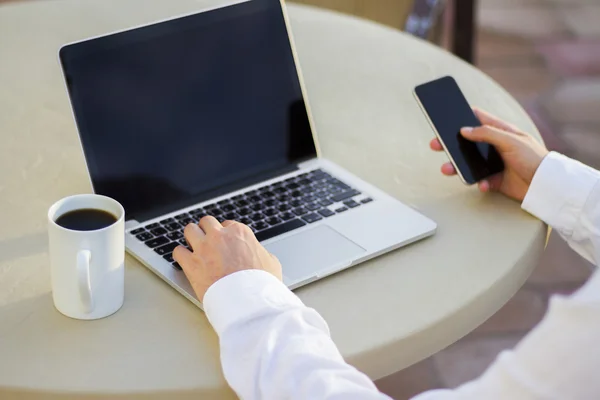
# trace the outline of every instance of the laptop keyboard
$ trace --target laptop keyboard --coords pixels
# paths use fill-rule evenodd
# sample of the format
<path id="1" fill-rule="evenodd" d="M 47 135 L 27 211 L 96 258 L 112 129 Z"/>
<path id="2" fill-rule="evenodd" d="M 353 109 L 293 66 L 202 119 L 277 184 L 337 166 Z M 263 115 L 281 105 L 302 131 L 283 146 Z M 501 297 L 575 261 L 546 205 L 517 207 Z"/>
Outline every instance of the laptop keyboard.
<path id="1" fill-rule="evenodd" d="M 190 249 L 183 235 L 183 228 L 190 223 L 196 223 L 206 215 L 214 216 L 220 222 L 232 220 L 248 225 L 253 231 L 259 241 L 263 241 L 371 202 L 370 198 L 322 170 L 318 169 L 294 177 L 211 204 L 133 230 L 128 232 L 160 255 L 176 269 L 181 270 L 179 264 L 173 260 L 172 252 L 177 246 L 182 245 Z"/>

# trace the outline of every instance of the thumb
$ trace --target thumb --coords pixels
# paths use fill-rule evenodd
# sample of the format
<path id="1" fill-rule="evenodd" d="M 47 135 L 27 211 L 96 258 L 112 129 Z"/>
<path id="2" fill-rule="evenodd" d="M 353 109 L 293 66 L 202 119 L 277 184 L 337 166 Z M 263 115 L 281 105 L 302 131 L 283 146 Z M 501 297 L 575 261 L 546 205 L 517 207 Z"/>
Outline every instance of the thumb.
<path id="1" fill-rule="evenodd" d="M 511 146 L 515 138 L 510 133 L 500 129 L 486 125 L 485 126 L 475 127 L 476 128 L 466 127 L 461 129 L 461 134 L 467 139 L 476 142 L 483 142 L 491 144 L 500 151 L 507 151 Z"/>

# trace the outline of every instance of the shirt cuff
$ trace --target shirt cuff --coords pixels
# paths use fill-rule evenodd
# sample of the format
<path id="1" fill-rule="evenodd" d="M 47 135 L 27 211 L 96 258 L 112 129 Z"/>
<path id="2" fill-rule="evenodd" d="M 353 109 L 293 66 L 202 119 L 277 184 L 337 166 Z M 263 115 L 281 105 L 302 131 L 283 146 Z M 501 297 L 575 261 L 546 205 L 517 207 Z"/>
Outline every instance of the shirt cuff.
<path id="1" fill-rule="evenodd" d="M 558 230 L 564 235 L 571 236 L 577 224 L 578 219 L 587 199 L 598 180 L 597 172 L 581 163 L 555 152 L 551 152 L 544 159 L 535 174 L 523 203 L 522 208 Z"/>
<path id="2" fill-rule="evenodd" d="M 205 295 L 203 301 L 204 310 L 215 331 L 220 335 L 230 326 L 239 322 L 257 318 L 269 314 L 279 312 L 293 308 L 304 307 L 302 301 L 286 287 L 283 283 L 270 273 L 260 270 L 243 270 L 227 276 L 210 286 Z"/>

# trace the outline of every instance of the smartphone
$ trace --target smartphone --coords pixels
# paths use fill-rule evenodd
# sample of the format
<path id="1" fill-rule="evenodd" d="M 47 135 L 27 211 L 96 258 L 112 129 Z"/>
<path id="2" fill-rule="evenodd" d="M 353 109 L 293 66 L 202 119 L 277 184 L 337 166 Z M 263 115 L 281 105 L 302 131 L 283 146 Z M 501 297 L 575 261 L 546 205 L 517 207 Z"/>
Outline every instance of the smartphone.
<path id="1" fill-rule="evenodd" d="M 504 164 L 500 155 L 492 145 L 485 143 L 475 143 L 464 138 L 459 131 L 464 127 L 476 127 L 482 125 L 471 108 L 455 80 L 450 75 L 420 85 L 415 88 L 414 94 L 422 110 L 428 119 L 438 139 L 447 153 L 459 176 L 464 183 L 470 185 L 503 171 Z"/>

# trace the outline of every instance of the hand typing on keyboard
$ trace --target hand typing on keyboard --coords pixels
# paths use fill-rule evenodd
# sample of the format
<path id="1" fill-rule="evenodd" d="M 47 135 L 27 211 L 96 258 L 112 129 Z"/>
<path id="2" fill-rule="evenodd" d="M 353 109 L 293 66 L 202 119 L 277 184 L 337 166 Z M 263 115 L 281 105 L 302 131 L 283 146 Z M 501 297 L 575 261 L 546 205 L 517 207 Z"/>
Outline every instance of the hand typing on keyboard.
<path id="1" fill-rule="evenodd" d="M 210 215 L 201 219 L 198 225 L 194 224 L 187 225 L 184 231 L 185 238 L 193 250 L 191 251 L 182 246 L 178 246 L 173 253 L 174 258 L 183 269 L 199 300 L 202 301 L 206 292 L 211 285 L 224 277 L 239 271 L 252 269 L 263 270 L 270 273 L 281 280 L 282 276 L 281 264 L 276 257 L 271 254 L 259 243 L 251 229 L 247 226 L 237 222 L 225 221 L 221 224 L 217 219 Z"/>

